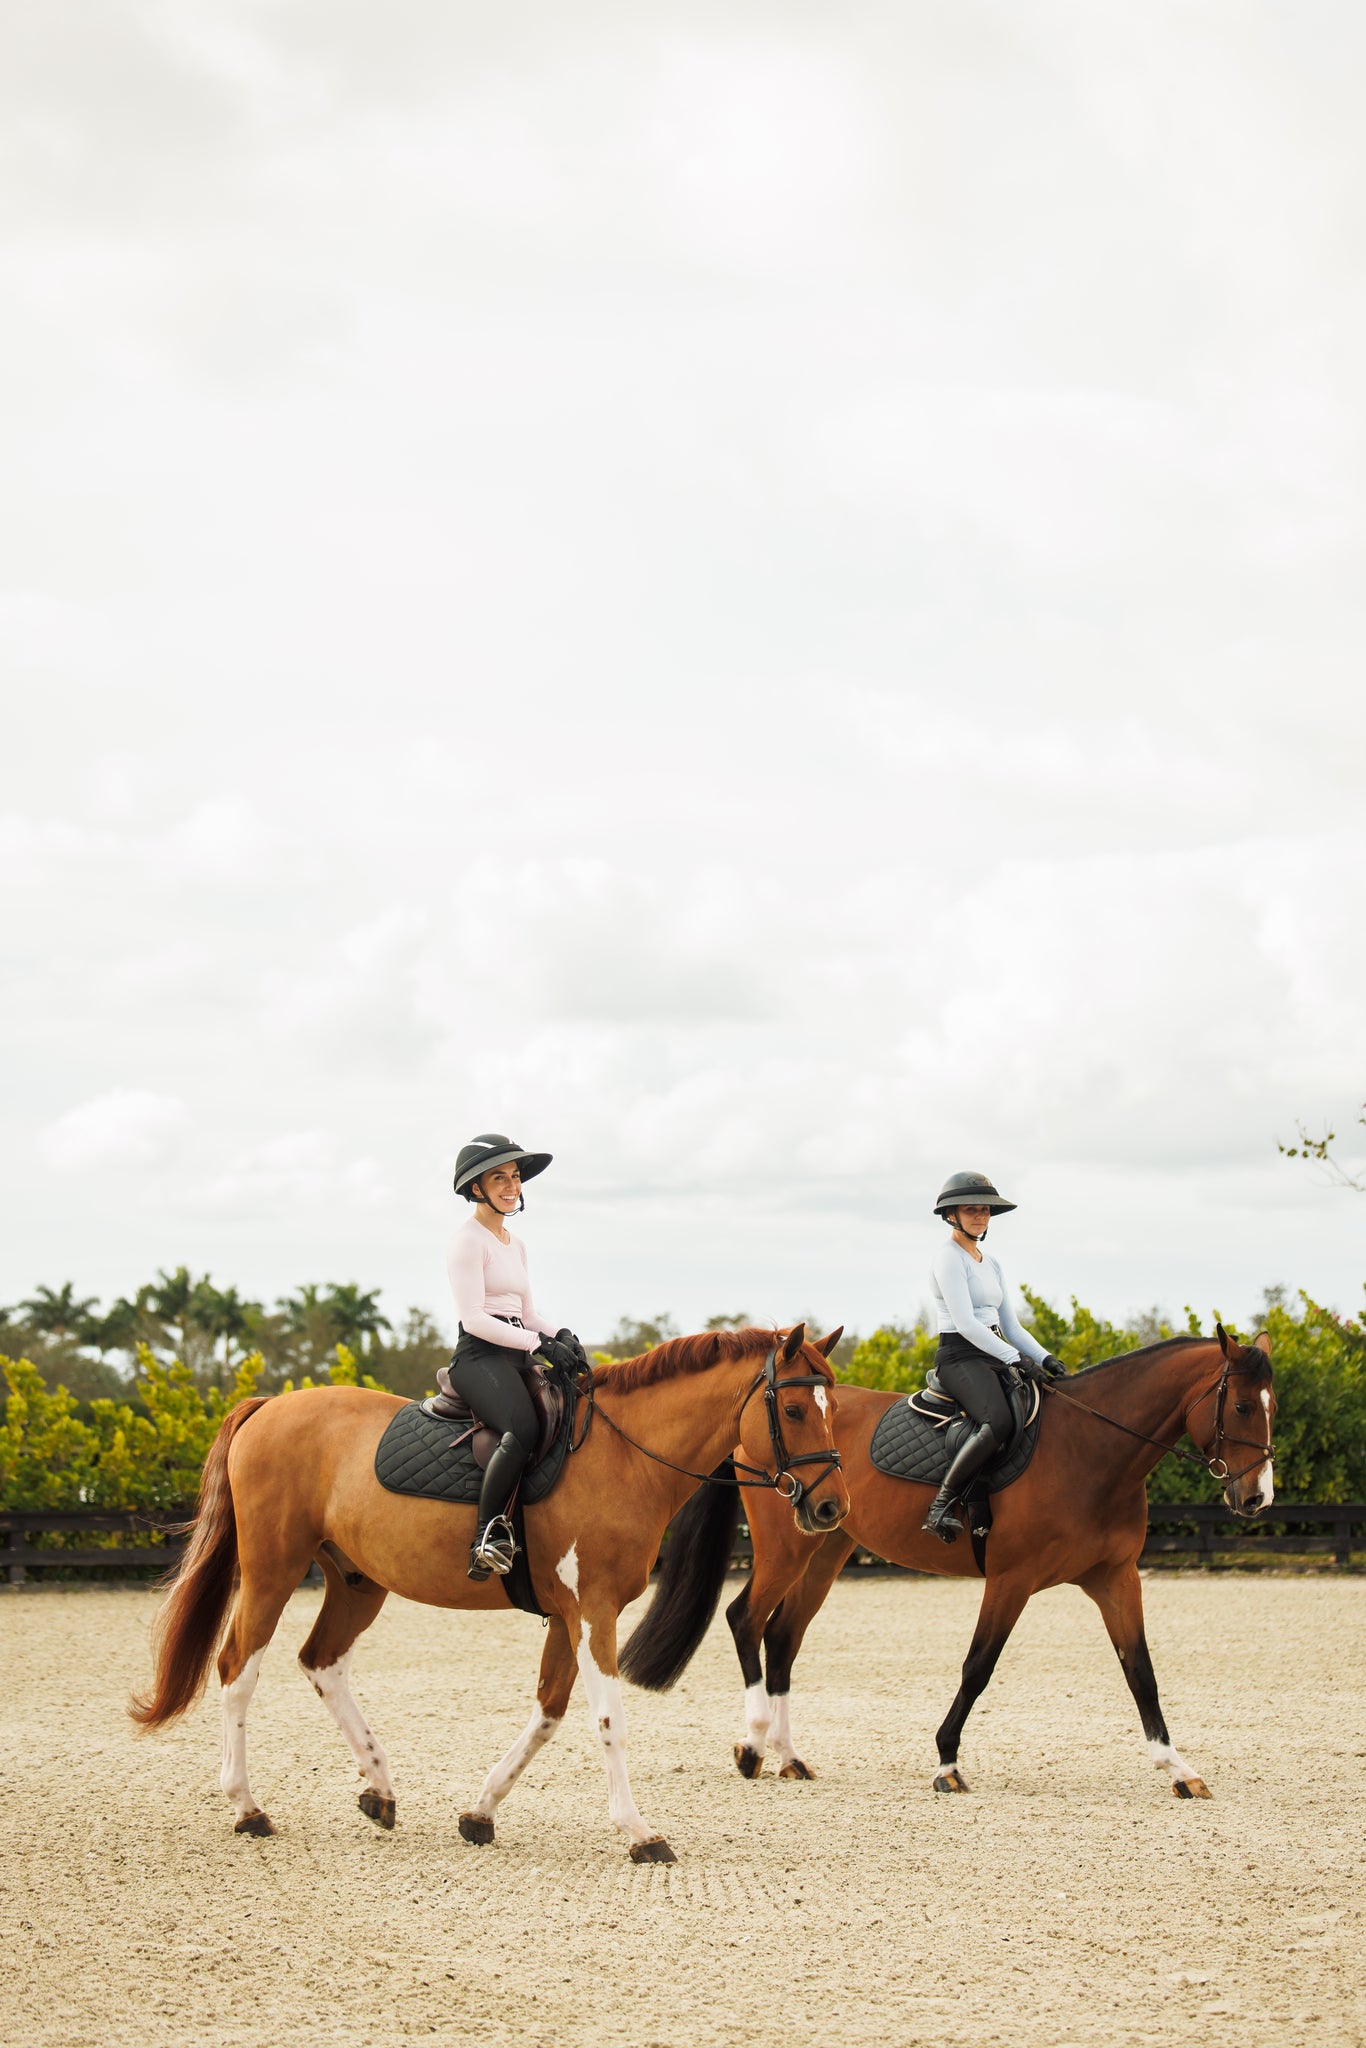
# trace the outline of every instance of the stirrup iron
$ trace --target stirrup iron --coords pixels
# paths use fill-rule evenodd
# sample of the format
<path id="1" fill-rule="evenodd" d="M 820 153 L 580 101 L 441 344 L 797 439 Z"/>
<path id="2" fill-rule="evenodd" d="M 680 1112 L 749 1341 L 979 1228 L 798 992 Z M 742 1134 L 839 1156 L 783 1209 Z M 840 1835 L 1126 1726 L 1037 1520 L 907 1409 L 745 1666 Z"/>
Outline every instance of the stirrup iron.
<path id="1" fill-rule="evenodd" d="M 512 1524 L 506 1513 L 493 1516 L 471 1549 L 471 1565 L 483 1566 L 485 1575 L 492 1574 L 502 1577 L 509 1573 L 519 1550 Z"/>

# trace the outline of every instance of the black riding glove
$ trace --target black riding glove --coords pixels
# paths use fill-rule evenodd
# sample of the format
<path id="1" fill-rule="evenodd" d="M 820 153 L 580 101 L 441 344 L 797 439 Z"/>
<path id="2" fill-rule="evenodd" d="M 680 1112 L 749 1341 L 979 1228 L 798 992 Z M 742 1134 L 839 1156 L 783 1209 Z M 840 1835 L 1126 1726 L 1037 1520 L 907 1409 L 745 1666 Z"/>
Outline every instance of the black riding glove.
<path id="1" fill-rule="evenodd" d="M 1015 1369 L 1023 1379 L 1042 1385 L 1045 1379 L 1045 1371 L 1043 1365 L 1033 1359 L 1022 1356 L 1016 1361 Z"/>
<path id="2" fill-rule="evenodd" d="M 555 1337 L 542 1336 L 536 1350 L 532 1355 L 535 1361 L 547 1368 L 571 1374 L 578 1369 L 578 1357 L 568 1344 Z"/>
<path id="3" fill-rule="evenodd" d="M 1041 1369 L 1051 1381 L 1067 1376 L 1067 1369 L 1061 1361 L 1051 1354 L 1047 1354 L 1041 1362 Z"/>
<path id="4" fill-rule="evenodd" d="M 573 1331 L 566 1327 L 556 1331 L 554 1342 L 571 1350 L 577 1364 L 580 1368 L 586 1367 L 589 1362 L 581 1342 Z"/>

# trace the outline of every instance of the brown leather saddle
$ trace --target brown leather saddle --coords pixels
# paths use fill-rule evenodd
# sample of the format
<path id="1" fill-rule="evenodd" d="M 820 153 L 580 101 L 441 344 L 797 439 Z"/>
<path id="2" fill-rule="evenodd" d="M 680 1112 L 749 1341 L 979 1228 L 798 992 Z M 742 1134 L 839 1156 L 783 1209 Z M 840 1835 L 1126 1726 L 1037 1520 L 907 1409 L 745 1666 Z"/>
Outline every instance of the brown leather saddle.
<path id="1" fill-rule="evenodd" d="M 486 1468 L 502 1435 L 477 1417 L 468 1403 L 452 1388 L 448 1366 L 437 1370 L 438 1394 L 420 1403 L 425 1412 L 437 1418 L 465 1425 L 462 1434 L 454 1438 L 449 1448 L 467 1444 L 480 1471 Z M 536 1469 L 559 1439 L 564 1424 L 568 1393 L 566 1387 L 533 1363 L 517 1367 L 533 1403 L 539 1426 L 539 1440 L 524 1470 L 528 1474 Z"/>

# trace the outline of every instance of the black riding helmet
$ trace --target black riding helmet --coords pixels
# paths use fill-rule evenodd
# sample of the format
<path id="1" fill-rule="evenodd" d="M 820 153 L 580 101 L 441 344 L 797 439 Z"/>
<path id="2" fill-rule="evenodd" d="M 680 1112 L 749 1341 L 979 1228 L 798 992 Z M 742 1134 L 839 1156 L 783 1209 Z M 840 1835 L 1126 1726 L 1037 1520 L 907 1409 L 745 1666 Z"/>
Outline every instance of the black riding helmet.
<path id="1" fill-rule="evenodd" d="M 978 1172 L 958 1172 L 950 1176 L 944 1184 L 934 1205 L 934 1213 L 941 1216 L 961 1206 L 986 1206 L 993 1215 L 1014 1210 L 1017 1205 L 1001 1196 L 988 1177 Z"/>
<path id="2" fill-rule="evenodd" d="M 553 1154 L 528 1152 L 504 1134 L 482 1134 L 461 1148 L 457 1158 L 453 1189 L 471 1203 L 477 1199 L 471 1185 L 485 1172 L 499 1166 L 517 1163 L 523 1182 L 540 1174 L 551 1162 Z"/>

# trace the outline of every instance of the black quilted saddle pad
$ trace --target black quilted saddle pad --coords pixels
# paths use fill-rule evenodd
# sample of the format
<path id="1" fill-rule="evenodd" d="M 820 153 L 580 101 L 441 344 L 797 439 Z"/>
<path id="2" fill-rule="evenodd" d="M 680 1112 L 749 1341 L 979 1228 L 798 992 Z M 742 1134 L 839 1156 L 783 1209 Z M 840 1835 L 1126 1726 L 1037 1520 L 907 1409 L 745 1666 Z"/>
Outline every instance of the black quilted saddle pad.
<path id="1" fill-rule="evenodd" d="M 397 1412 L 380 1440 L 375 1459 L 375 1474 L 381 1485 L 395 1493 L 436 1499 L 453 1504 L 478 1505 L 482 1476 L 467 1442 L 456 1444 L 468 1425 L 431 1416 L 416 1402 L 410 1402 Z M 523 1479 L 519 1497 L 522 1504 L 535 1504 L 550 1492 L 562 1472 L 571 1439 L 574 1403 L 569 1403 L 559 1437 L 540 1464 Z"/>
<path id="2" fill-rule="evenodd" d="M 876 1425 L 870 1447 L 871 1462 L 879 1470 L 892 1477 L 937 1488 L 947 1472 L 951 1454 L 965 1432 L 957 1422 L 941 1428 L 904 1399 L 893 1404 Z M 977 1483 L 990 1493 L 999 1492 L 1018 1480 L 1029 1464 L 1037 1444 L 1040 1420 L 1037 1413 L 1013 1448 L 979 1474 Z"/>

